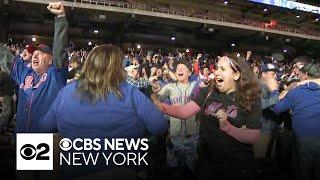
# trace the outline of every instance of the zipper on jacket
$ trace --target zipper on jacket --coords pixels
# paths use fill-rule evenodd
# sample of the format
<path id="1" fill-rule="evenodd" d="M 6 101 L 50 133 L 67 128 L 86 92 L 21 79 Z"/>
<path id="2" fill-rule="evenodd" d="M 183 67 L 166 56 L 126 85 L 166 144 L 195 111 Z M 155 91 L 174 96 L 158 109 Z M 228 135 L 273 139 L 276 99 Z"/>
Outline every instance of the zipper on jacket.
<path id="1" fill-rule="evenodd" d="M 32 92 L 30 101 L 29 106 L 28 120 L 27 123 L 27 132 L 29 132 L 29 126 L 31 113 L 31 109 L 33 97 L 34 93 Z"/>

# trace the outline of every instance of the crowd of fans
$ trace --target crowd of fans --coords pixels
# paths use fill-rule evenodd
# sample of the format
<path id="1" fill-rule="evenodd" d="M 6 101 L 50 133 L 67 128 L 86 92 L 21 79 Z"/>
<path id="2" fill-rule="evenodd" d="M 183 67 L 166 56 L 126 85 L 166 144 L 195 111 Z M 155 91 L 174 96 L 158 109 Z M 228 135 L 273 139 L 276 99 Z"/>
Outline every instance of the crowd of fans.
<path id="1" fill-rule="evenodd" d="M 215 57 L 205 53 L 194 54 L 178 52 L 164 53 L 158 50 L 148 54 L 143 50 L 123 49 L 113 45 L 97 45 L 91 50 L 77 48 L 73 43 L 67 44 L 67 35 L 68 25 L 63 6 L 60 2 L 49 3 L 48 10 L 55 15 L 55 31 L 53 49 L 44 44 L 36 45 L 0 44 L 0 100 L 1 104 L 0 129 L 2 135 L 11 135 L 15 133 L 57 132 L 64 137 L 126 137 L 130 138 L 149 137 L 152 144 L 150 159 L 151 165 L 146 171 L 139 169 L 138 177 L 144 179 L 156 179 L 167 173 L 167 178 L 178 179 L 192 178 L 205 179 L 261 179 L 275 177 L 310 180 L 319 179 L 320 159 L 320 78 L 320 68 L 318 63 L 310 57 L 300 56 L 287 63 L 280 62 L 273 59 L 263 58 L 248 50 L 245 54 L 237 53 L 225 53 Z M 72 178 L 71 173 L 66 174 Z"/>
<path id="2" fill-rule="evenodd" d="M 135 0 L 113 1 L 104 0 L 100 1 L 96 0 L 78 0 L 78 2 L 108 6 L 112 6 L 116 7 L 136 9 L 164 13 L 177 15 L 204 19 L 235 23 L 240 24 L 252 26 L 262 28 L 272 29 L 294 33 L 310 35 L 316 36 L 320 36 L 320 33 L 316 30 L 299 27 L 294 27 L 290 25 L 283 23 L 277 22 L 277 24 L 271 26 L 267 25 L 272 21 L 276 21 L 272 19 L 265 22 L 248 18 L 237 16 L 232 15 L 228 14 L 228 15 L 217 13 L 211 10 L 204 10 L 191 7 L 190 8 L 174 6 L 169 4 L 166 5 L 159 3 L 148 1 L 148 2 Z"/>

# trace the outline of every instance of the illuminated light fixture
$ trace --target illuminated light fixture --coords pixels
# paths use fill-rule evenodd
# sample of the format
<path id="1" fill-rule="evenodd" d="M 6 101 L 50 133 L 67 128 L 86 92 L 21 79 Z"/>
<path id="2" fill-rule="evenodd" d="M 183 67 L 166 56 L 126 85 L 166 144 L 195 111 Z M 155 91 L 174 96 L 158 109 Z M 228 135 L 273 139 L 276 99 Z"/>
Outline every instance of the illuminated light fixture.
<path id="1" fill-rule="evenodd" d="M 140 49 L 141 47 L 141 45 L 139 43 L 137 46 L 137 49 Z"/>
<path id="2" fill-rule="evenodd" d="M 99 30 L 94 30 L 95 35 L 96 34 L 99 33 Z"/>
<path id="3" fill-rule="evenodd" d="M 99 15 L 99 19 L 106 19 L 106 15 Z"/>
<path id="4" fill-rule="evenodd" d="M 264 12 L 267 12 L 269 10 L 266 8 L 265 7 Z"/>
<path id="5" fill-rule="evenodd" d="M 283 52 L 286 53 L 287 51 L 287 49 L 284 49 Z"/>
<path id="6" fill-rule="evenodd" d="M 92 46 L 92 42 L 90 40 L 88 43 L 89 46 Z"/>
<path id="7" fill-rule="evenodd" d="M 296 15 L 296 18 L 300 18 L 300 15 Z"/>
<path id="8" fill-rule="evenodd" d="M 227 5 L 228 3 L 228 1 L 224 1 L 224 4 Z"/>
<path id="9" fill-rule="evenodd" d="M 173 42 L 176 38 L 175 37 L 171 37 L 171 39 Z"/>
<path id="10" fill-rule="evenodd" d="M 318 22 L 319 20 L 319 18 L 316 18 L 315 21 Z"/>
<path id="11" fill-rule="evenodd" d="M 37 41 L 36 37 L 32 37 L 32 40 L 33 42 Z"/>
<path id="12" fill-rule="evenodd" d="M 270 5 L 284 8 L 296 10 L 313 13 L 318 14 L 320 14 L 320 7 L 302 3 L 296 2 L 296 0 L 276 0 L 272 1 L 262 0 L 249 0 L 249 1 L 258 3 Z"/>
<path id="13" fill-rule="evenodd" d="M 190 52 L 189 49 L 186 49 L 186 52 L 189 53 Z"/>
<path id="14" fill-rule="evenodd" d="M 240 57 L 241 56 L 240 53 L 237 53 L 237 57 Z"/>
<path id="15" fill-rule="evenodd" d="M 235 44 L 233 43 L 230 45 L 233 47 L 235 47 Z"/>

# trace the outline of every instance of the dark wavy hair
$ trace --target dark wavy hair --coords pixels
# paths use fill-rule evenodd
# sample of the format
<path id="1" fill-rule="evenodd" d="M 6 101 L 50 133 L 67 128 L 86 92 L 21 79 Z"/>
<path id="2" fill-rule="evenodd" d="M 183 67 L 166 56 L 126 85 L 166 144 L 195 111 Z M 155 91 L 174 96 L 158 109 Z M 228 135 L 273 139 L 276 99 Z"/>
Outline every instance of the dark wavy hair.
<path id="1" fill-rule="evenodd" d="M 235 101 L 239 102 L 240 107 L 244 109 L 245 113 L 249 113 L 252 109 L 252 108 L 256 103 L 260 101 L 261 93 L 261 89 L 260 84 L 258 79 L 249 66 L 243 57 L 239 57 L 234 53 L 230 54 L 226 54 L 225 56 L 229 58 L 232 63 L 232 64 L 229 62 L 231 68 L 236 72 L 240 72 L 240 77 L 237 81 L 237 88 L 236 92 Z M 211 81 L 210 88 L 212 90 L 217 90 L 215 83 L 215 81 Z"/>

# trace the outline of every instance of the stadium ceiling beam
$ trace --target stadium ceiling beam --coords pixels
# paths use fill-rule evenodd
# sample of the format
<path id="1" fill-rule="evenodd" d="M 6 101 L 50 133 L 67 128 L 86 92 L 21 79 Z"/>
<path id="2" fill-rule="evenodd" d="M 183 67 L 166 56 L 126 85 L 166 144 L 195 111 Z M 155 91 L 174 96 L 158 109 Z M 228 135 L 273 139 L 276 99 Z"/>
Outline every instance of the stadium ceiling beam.
<path id="1" fill-rule="evenodd" d="M 229 22 L 225 22 L 216 20 L 212 20 L 194 17 L 185 16 L 166 13 L 160 12 L 157 10 L 153 11 L 130 8 L 128 8 L 120 5 L 124 3 L 119 3 L 118 7 L 114 6 L 118 3 L 116 2 L 112 3 L 112 5 L 107 1 L 89 0 L 75 0 L 71 1 L 62 1 L 65 6 L 73 8 L 81 8 L 85 9 L 98 10 L 124 13 L 141 15 L 148 16 L 164 18 L 193 22 L 200 23 L 216 25 L 221 26 L 251 30 L 270 33 L 301 38 L 320 41 L 320 36 L 309 35 L 290 32 L 272 29 L 269 29 L 240 24 Z M 11 0 L 13 1 L 30 3 L 47 4 L 53 0 Z"/>

